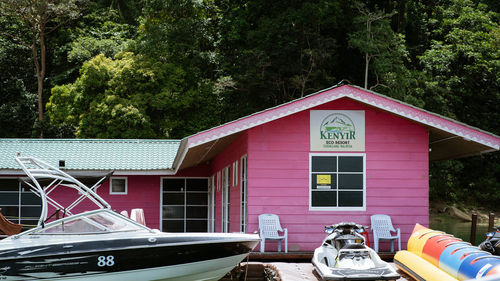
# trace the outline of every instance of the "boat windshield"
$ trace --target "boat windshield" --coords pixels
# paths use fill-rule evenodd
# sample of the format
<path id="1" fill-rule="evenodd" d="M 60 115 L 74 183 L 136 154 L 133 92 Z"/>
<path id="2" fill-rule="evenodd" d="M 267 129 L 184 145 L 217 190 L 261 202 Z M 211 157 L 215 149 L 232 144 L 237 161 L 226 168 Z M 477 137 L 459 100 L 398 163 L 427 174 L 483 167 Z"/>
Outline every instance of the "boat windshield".
<path id="1" fill-rule="evenodd" d="M 87 234 L 104 233 L 124 231 L 144 230 L 139 226 L 134 224 L 124 219 L 119 217 L 121 215 L 115 215 L 105 212 L 101 212 L 97 213 L 78 215 L 72 219 L 59 221 L 49 225 L 33 234 Z"/>

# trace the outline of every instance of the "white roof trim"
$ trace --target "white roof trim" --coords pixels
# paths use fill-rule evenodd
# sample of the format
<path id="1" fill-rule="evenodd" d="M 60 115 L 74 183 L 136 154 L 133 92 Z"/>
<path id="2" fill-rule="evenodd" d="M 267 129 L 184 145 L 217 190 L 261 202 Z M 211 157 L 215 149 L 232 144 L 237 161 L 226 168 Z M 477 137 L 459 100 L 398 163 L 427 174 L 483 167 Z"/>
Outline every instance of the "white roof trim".
<path id="1" fill-rule="evenodd" d="M 332 101 L 343 97 L 335 97 L 328 100 L 324 102 L 318 102 L 310 104 L 306 106 L 302 106 L 300 109 L 296 108 L 292 111 L 287 111 L 287 113 L 281 113 L 271 118 L 266 118 L 262 120 L 258 120 L 257 122 L 252 122 L 245 126 L 237 127 L 237 130 L 231 130 L 223 132 L 217 135 L 213 135 L 210 137 L 200 140 L 196 142 L 190 142 L 188 146 L 190 148 L 221 138 L 230 135 L 234 133 L 238 133 L 245 130 L 276 120 L 296 113 L 302 111 L 315 107 L 324 103 Z M 236 123 L 237 121 L 231 121 Z M 220 125 L 223 126 L 225 125 Z"/>
<path id="2" fill-rule="evenodd" d="M 500 144 L 497 144 L 479 139 L 455 130 L 445 125 L 437 124 L 427 118 L 420 118 L 413 110 L 444 120 L 493 137 L 500 138 L 493 134 L 457 121 L 425 110 L 368 90 L 349 85 L 348 87 L 333 87 L 297 100 L 247 116 L 242 118 L 188 137 L 188 144 L 187 149 L 236 133 L 291 115 L 300 111 L 302 111 L 342 98 L 347 97 L 360 102 L 406 118 L 425 125 L 463 137 L 492 148 L 496 150 L 500 150 Z M 394 102 L 404 107 L 408 107 L 408 110 L 406 110 L 381 103 L 357 92 L 359 90 L 391 102 Z M 292 107 L 284 112 L 278 112 L 270 117 L 266 116 L 261 119 L 253 120 L 263 114 L 284 109 L 288 106 Z M 230 128 L 224 131 L 224 127 L 234 124 L 238 127 Z M 323 94 L 327 95 L 319 100 L 313 98 Z M 197 135 L 203 136 L 204 133 L 208 136 L 204 138 L 196 139 Z M 306 103 L 294 105 L 294 103 L 303 101 Z M 211 130 L 215 130 L 214 134 L 210 134 Z M 305 102 L 312 97 L 311 102 Z M 249 119 L 247 124 L 243 121 Z M 237 126 L 241 122 L 243 126 Z M 330 92 L 329 96 L 326 92 Z M 191 141 L 193 139 L 197 140 Z"/>
<path id="3" fill-rule="evenodd" d="M 145 175 L 161 175 L 159 176 L 175 175 L 177 171 L 171 170 L 114 170 L 113 175 L 114 176 L 122 176 Z M 25 176 L 25 174 L 22 170 L 8 169 L 2 169 L 4 170 L 0 170 L 0 176 L 6 175 L 13 176 Z M 79 171 L 103 171 L 99 169 L 95 169 L 97 170 L 64 170 L 64 172 Z M 110 170 L 108 169 L 102 169 L 105 170 Z"/>

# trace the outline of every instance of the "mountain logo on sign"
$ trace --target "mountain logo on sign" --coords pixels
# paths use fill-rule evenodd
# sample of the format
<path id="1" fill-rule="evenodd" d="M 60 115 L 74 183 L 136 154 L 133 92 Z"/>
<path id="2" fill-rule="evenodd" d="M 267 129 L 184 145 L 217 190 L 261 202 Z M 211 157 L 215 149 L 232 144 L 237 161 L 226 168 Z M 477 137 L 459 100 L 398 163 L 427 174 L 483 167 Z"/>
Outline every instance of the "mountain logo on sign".
<path id="1" fill-rule="evenodd" d="M 320 139 L 331 139 L 354 140 L 355 138 L 355 133 L 356 129 L 353 121 L 347 116 L 339 113 L 335 113 L 327 116 L 322 122 L 320 128 Z"/>

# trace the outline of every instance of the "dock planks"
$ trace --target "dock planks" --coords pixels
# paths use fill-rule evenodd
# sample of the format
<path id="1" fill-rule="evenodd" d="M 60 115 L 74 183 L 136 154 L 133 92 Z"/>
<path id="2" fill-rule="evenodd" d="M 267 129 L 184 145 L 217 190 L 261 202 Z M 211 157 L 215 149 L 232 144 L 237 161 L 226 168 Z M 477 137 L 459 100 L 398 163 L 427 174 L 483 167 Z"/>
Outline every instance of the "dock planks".
<path id="1" fill-rule="evenodd" d="M 248 271 L 247 280 L 255 281 L 260 280 L 266 280 L 263 276 L 263 272 L 266 267 L 271 269 L 276 272 L 281 281 L 320 281 L 320 279 L 314 272 L 314 268 L 312 263 L 276 262 L 254 262 L 248 262 Z M 396 281 L 413 281 L 413 279 L 403 272 L 399 270 L 396 271 L 402 276 Z M 225 278 L 227 279 L 220 279 L 226 281 L 233 280 L 239 280 L 237 279 Z M 247 266 L 247 263 L 242 263 L 243 268 Z M 395 266 L 392 262 L 391 266 Z"/>

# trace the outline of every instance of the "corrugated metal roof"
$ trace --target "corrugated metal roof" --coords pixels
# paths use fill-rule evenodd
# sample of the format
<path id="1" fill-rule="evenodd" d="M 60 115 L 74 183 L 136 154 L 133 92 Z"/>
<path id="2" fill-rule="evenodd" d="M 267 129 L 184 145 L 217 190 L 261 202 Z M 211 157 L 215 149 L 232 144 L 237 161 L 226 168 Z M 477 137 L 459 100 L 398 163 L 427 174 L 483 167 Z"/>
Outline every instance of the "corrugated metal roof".
<path id="1" fill-rule="evenodd" d="M 139 170 L 143 171 L 152 170 L 160 170 L 171 169 L 180 144 L 180 140 L 149 140 L 117 139 L 0 139 L 0 169 L 20 169 L 14 159 L 18 155 L 35 157 L 57 167 L 60 160 L 65 160 L 65 169 L 74 170 Z"/>

